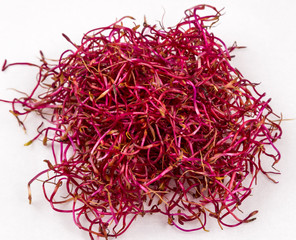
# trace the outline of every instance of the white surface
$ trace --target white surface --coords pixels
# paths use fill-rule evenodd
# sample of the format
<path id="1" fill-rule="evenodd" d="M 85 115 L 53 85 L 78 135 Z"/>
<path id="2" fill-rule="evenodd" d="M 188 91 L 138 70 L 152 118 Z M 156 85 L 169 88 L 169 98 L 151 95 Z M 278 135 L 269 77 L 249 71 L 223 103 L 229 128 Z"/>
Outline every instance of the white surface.
<path id="1" fill-rule="evenodd" d="M 70 46 L 60 34 L 65 33 L 75 42 L 79 41 L 83 33 L 95 27 L 111 24 L 115 19 L 125 15 L 136 16 L 137 22 L 142 23 L 144 14 L 150 23 L 155 23 L 162 18 L 165 9 L 164 23 L 168 26 L 173 25 L 183 17 L 183 10 L 205 1 L 214 5 L 219 9 L 225 7 L 224 14 L 214 32 L 229 45 L 235 40 L 240 45 L 245 45 L 249 48 L 236 51 L 236 58 L 233 62 L 246 78 L 254 82 L 261 82 L 260 90 L 267 92 L 267 96 L 273 99 L 271 104 L 275 111 L 283 113 L 284 118 L 296 118 L 296 79 L 295 75 L 296 63 L 296 22 L 295 18 L 296 0 L 259 0 L 195 1 L 152 0 L 142 1 L 130 0 L 124 1 L 106 0 L 52 0 L 48 1 L 32 0 L 0 0 L 0 66 L 6 57 L 9 62 L 21 61 L 38 62 L 39 50 L 43 50 L 46 57 L 57 58 L 61 52 Z M 29 205 L 27 199 L 27 181 L 45 166 L 42 160 L 50 157 L 50 153 L 37 143 L 27 148 L 22 145 L 32 137 L 34 127 L 29 128 L 27 136 L 19 126 L 13 116 L 8 112 L 10 105 L 0 103 L 0 165 L 1 169 L 0 180 L 0 239 L 44 240 L 55 239 L 63 240 L 67 239 L 76 240 L 89 239 L 88 234 L 77 229 L 73 223 L 71 216 L 54 212 L 44 199 L 39 184 L 33 184 L 33 204 Z M 296 120 L 283 122 L 282 127 L 284 132 L 282 140 L 276 143 L 282 154 L 282 161 L 276 166 L 283 174 L 277 178 L 280 182 L 276 185 L 262 177 L 254 190 L 253 196 L 246 201 L 245 210 L 259 210 L 256 221 L 236 228 L 226 228 L 222 231 L 213 220 L 208 227 L 209 233 L 201 231 L 192 233 L 184 233 L 166 224 L 166 219 L 157 215 L 137 219 L 125 234 L 117 239 L 129 240 L 198 239 L 208 240 L 217 239 L 221 240 L 278 239 L 296 239 L 296 189 L 295 185 L 296 169 L 295 149 L 296 143 Z M 34 84 L 35 70 L 27 67 L 16 67 L 0 73 L 0 98 L 12 98 L 16 94 L 7 88 L 15 88 L 28 92 Z"/>

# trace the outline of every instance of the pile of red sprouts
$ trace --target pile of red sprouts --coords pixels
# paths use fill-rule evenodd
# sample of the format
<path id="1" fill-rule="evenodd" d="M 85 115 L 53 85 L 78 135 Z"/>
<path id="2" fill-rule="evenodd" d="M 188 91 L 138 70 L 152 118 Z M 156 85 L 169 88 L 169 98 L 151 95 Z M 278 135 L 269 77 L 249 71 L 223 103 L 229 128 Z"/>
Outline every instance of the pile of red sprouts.
<path id="1" fill-rule="evenodd" d="M 47 167 L 29 182 L 29 199 L 31 203 L 30 185 L 42 177 L 44 196 L 55 211 L 72 213 L 75 224 L 80 228 L 89 232 L 91 239 L 98 237 L 115 237 L 121 235 L 139 215 L 160 213 L 166 216 L 168 223 L 184 231 L 206 230 L 207 216 L 216 218 L 220 226 L 235 226 L 252 221 L 257 210 L 240 217 L 239 207 L 250 194 L 260 172 L 272 180 L 269 174 L 277 174 L 277 170 L 265 170 L 263 162 L 272 160 L 272 168 L 280 159 L 280 154 L 273 143 L 281 137 L 280 118 L 269 105 L 270 99 L 264 100 L 265 95 L 258 92 L 255 84 L 245 79 L 239 71 L 230 65 L 231 53 L 237 46 L 227 48 L 223 42 L 208 31 L 221 15 L 215 8 L 207 5 L 199 5 L 185 11 L 185 18 L 175 26 L 170 28 L 153 26 L 146 23 L 129 27 L 123 24 L 132 17 L 124 17 L 109 26 L 97 28 L 86 33 L 78 46 L 65 36 L 75 49 L 65 51 L 58 61 L 48 60 L 41 54 L 41 64 L 21 63 L 3 64 L 3 70 L 12 65 L 27 65 L 39 68 L 37 84 L 31 93 L 7 102 L 12 104 L 12 112 L 24 128 L 23 117 L 34 112 L 41 116 L 41 125 L 37 127 L 38 134 L 27 145 L 38 139 L 52 148 L 53 158 L 45 161 Z M 201 16 L 196 12 L 205 8 L 215 12 L 211 15 Z"/>

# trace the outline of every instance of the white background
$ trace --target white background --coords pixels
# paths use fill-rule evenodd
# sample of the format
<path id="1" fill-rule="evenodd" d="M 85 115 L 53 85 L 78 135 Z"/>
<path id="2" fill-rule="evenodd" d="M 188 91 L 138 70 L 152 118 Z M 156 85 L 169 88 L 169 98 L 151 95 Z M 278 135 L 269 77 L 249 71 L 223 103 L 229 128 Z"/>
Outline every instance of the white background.
<path id="1" fill-rule="evenodd" d="M 260 239 L 296 239 L 296 155 L 296 76 L 296 22 L 295 18 L 296 0 L 245 0 L 197 1 L 149 0 L 143 1 L 129 0 L 125 1 L 105 0 L 51 0 L 47 1 L 35 0 L 0 0 L 0 66 L 6 58 L 10 62 L 23 61 L 38 62 L 39 50 L 43 50 L 47 58 L 58 58 L 62 51 L 70 47 L 60 33 L 65 33 L 75 42 L 79 42 L 82 34 L 93 28 L 110 24 L 117 18 L 127 15 L 134 16 L 141 25 L 144 14 L 151 25 L 161 20 L 165 11 L 164 24 L 169 27 L 175 24 L 183 17 L 184 10 L 197 4 L 206 2 L 214 5 L 225 13 L 218 25 L 213 31 L 229 45 L 235 41 L 248 48 L 236 51 L 236 58 L 232 63 L 252 82 L 261 82 L 259 89 L 273 99 L 271 105 L 276 113 L 282 113 L 285 119 L 294 119 L 282 122 L 283 138 L 276 144 L 282 154 L 282 160 L 276 167 L 283 173 L 276 178 L 281 182 L 276 185 L 262 177 L 254 189 L 253 196 L 246 201 L 244 208 L 247 212 L 258 209 L 257 221 L 234 228 L 220 229 L 214 220 L 208 225 L 209 233 L 202 231 L 191 233 L 184 233 L 166 224 L 166 218 L 158 215 L 139 218 L 120 239 L 125 240 L 201 239 L 205 240 Z M 70 215 L 57 213 L 52 210 L 43 197 L 39 183 L 33 183 L 33 204 L 29 206 L 27 198 L 27 182 L 46 165 L 41 161 L 50 157 L 50 151 L 37 143 L 27 147 L 22 146 L 34 135 L 34 118 L 29 119 L 32 124 L 28 124 L 28 134 L 24 133 L 13 116 L 7 111 L 11 108 L 8 104 L 0 103 L 0 239 L 44 240 L 55 239 L 88 240 L 88 234 L 76 228 Z M 36 69 L 17 66 L 0 73 L 0 98 L 11 99 L 18 94 L 7 88 L 16 88 L 23 91 L 30 91 L 35 83 Z"/>

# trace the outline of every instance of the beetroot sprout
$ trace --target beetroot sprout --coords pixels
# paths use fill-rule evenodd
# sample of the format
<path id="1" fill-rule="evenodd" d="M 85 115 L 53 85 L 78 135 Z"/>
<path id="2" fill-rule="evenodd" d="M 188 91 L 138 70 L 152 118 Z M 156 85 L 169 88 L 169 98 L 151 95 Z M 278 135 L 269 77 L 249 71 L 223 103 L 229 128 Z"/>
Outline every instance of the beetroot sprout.
<path id="1" fill-rule="evenodd" d="M 261 165 L 269 159 L 273 160 L 271 168 L 280 160 L 280 154 L 274 144 L 281 136 L 280 117 L 274 113 L 263 93 L 258 92 L 255 84 L 244 78 L 240 72 L 230 64 L 231 53 L 237 46 L 227 48 L 223 42 L 209 31 L 213 24 L 218 21 L 221 14 L 216 8 L 206 5 L 199 5 L 185 11 L 185 17 L 176 26 L 168 28 L 149 25 L 145 20 L 144 25 L 125 26 L 125 21 L 133 21 L 132 17 L 124 17 L 109 26 L 94 29 L 86 33 L 79 44 L 74 44 L 66 34 L 62 34 L 73 47 L 61 54 L 59 61 L 48 60 L 41 54 L 41 64 L 21 63 L 4 64 L 2 70 L 14 65 L 27 65 L 39 68 L 37 84 L 31 93 L 7 102 L 12 104 L 12 112 L 24 128 L 24 117 L 33 112 L 40 115 L 42 124 L 37 127 L 38 134 L 26 146 L 38 139 L 51 147 L 53 155 L 52 160 L 46 160 L 46 168 L 29 182 L 29 198 L 31 203 L 30 185 L 42 176 L 47 178 L 41 182 L 45 197 L 55 211 L 72 213 L 75 224 L 80 228 L 89 232 L 91 239 L 95 237 L 117 237 L 125 232 L 138 215 L 160 213 L 167 216 L 168 223 L 184 231 L 206 230 L 207 216 L 216 218 L 220 226 L 237 226 L 254 220 L 255 210 L 242 217 L 237 211 L 242 203 L 250 194 L 260 172 L 273 181 L 272 174 L 278 174 L 277 170 L 268 171 Z M 213 11 L 212 15 L 202 16 L 197 12 L 206 8 Z"/>

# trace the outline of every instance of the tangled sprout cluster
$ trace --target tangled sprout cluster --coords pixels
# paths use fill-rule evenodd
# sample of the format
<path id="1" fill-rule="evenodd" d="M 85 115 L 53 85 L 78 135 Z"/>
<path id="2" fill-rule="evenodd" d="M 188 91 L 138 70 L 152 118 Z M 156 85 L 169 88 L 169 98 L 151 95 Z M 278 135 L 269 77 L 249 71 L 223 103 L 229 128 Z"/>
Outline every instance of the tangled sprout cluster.
<path id="1" fill-rule="evenodd" d="M 238 70 L 230 65 L 230 53 L 236 46 L 228 47 L 208 30 L 219 19 L 220 13 L 213 6 L 199 5 L 185 11 L 185 18 L 175 26 L 167 29 L 150 25 L 127 27 L 123 23 L 131 17 L 123 18 L 109 26 L 91 30 L 83 36 L 81 44 L 77 45 L 64 35 L 74 48 L 63 53 L 58 61 L 47 61 L 41 52 L 41 65 L 21 63 L 4 64 L 3 70 L 12 65 L 21 64 L 37 66 L 39 70 L 37 84 L 31 94 L 9 101 L 13 107 L 12 112 L 24 127 L 22 117 L 36 111 L 49 126 L 40 125 L 37 129 L 38 133 L 27 145 L 38 139 L 52 146 L 53 160 L 46 160 L 47 168 L 32 179 L 29 185 L 43 175 L 49 177 L 42 181 L 44 194 L 54 210 L 72 213 L 76 226 L 89 232 L 91 239 L 95 236 L 114 237 L 123 234 L 137 216 L 149 213 L 160 213 L 166 215 L 169 224 L 185 231 L 205 229 L 207 216 L 216 218 L 220 226 L 234 226 L 254 220 L 255 210 L 240 218 L 237 213 L 238 208 L 251 193 L 252 187 L 259 172 L 272 179 L 269 175 L 277 171 L 268 172 L 260 164 L 268 158 L 273 160 L 272 166 L 280 160 L 280 153 L 273 144 L 281 135 L 281 129 L 274 119 L 280 119 L 272 110 L 269 104 L 270 100 L 264 100 L 265 95 L 258 92 L 255 84 L 245 79 Z M 214 15 L 200 16 L 197 12 L 206 8 L 212 10 Z M 186 228 L 186 222 L 195 221 L 193 229 Z"/>

